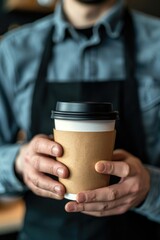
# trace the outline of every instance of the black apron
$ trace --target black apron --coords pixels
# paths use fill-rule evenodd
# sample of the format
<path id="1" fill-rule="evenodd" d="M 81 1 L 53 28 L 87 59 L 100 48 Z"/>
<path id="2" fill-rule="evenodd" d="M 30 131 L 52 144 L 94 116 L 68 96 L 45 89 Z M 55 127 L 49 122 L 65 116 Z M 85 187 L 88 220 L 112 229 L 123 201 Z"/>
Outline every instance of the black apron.
<path id="1" fill-rule="evenodd" d="M 36 83 L 33 100 L 32 113 L 32 123 L 31 130 L 33 136 L 39 133 L 52 134 L 53 120 L 50 119 L 51 111 L 55 107 L 56 101 L 107 101 L 113 102 L 114 109 L 119 111 L 120 115 L 120 119 L 117 123 L 116 127 L 117 131 L 116 147 L 125 149 L 138 157 L 146 164 L 147 158 L 145 148 L 144 135 L 139 105 L 137 82 L 134 77 L 136 63 L 135 58 L 136 47 L 134 40 L 134 28 L 131 16 L 129 12 L 125 11 L 125 22 L 123 30 L 124 44 L 124 54 L 127 79 L 118 81 L 108 80 L 101 82 L 76 82 L 71 80 L 66 83 L 59 83 L 56 81 L 50 83 L 46 81 L 47 71 L 48 64 L 52 56 L 51 52 L 53 47 L 52 37 L 53 29 L 49 32 Z M 96 240 L 94 239 L 102 240 L 129 240 L 148 239 L 149 233 L 153 240 L 159 240 L 158 233 L 159 224 L 153 222 L 142 216 L 130 211 L 124 214 L 116 216 L 98 218 L 79 213 L 65 213 L 64 206 L 67 200 L 58 201 L 52 199 L 48 199 L 36 196 L 30 191 L 25 194 L 26 208 L 26 214 L 23 228 L 19 240 Z"/>

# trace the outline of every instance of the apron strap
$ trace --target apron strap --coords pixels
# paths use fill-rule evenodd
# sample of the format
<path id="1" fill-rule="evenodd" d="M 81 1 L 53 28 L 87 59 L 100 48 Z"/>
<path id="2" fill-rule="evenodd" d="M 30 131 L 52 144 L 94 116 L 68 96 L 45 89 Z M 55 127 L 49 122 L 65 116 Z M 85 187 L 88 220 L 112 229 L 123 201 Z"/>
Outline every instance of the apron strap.
<path id="1" fill-rule="evenodd" d="M 144 128 L 142 122 L 142 114 L 140 108 L 140 104 L 138 90 L 138 82 L 135 75 L 136 71 L 136 63 L 137 65 L 136 58 L 137 48 L 136 39 L 135 28 L 132 16 L 128 9 L 126 9 L 124 13 L 124 26 L 123 30 L 124 40 L 124 44 L 125 52 L 124 50 L 125 58 L 125 65 L 127 77 L 127 81 L 125 81 L 124 88 L 122 92 L 125 95 L 121 98 L 123 99 L 122 117 L 124 116 L 123 120 L 122 121 L 124 125 L 123 127 L 130 130 L 130 132 L 126 134 L 128 138 L 133 138 L 133 142 L 132 144 L 132 139 L 129 139 L 130 144 L 129 149 L 131 148 L 131 153 L 137 153 L 137 157 L 139 157 L 143 162 L 147 163 L 148 161 L 146 152 L 146 148 L 145 135 Z"/>
<path id="2" fill-rule="evenodd" d="M 42 60 L 41 60 L 37 76 L 35 83 L 35 87 L 34 90 L 32 107 L 31 114 L 31 134 L 30 138 L 31 138 L 35 135 L 36 135 L 40 128 L 40 121 L 37 121 L 37 119 L 40 120 L 41 118 L 40 113 L 42 113 L 43 104 L 45 99 L 46 92 L 46 88 L 45 86 L 48 67 L 48 65 L 52 56 L 53 42 L 52 38 L 53 34 L 53 27 L 50 29 L 49 29 L 48 33 L 44 42 L 45 44 L 45 48 L 42 54 Z"/>

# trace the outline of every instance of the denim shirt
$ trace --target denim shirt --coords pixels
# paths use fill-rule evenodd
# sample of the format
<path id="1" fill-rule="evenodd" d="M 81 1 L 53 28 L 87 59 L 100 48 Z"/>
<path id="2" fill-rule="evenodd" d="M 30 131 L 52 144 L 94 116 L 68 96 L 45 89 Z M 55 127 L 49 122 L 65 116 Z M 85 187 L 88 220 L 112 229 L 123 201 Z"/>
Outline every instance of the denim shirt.
<path id="1" fill-rule="evenodd" d="M 126 75 L 125 71 L 123 53 L 123 43 L 120 35 L 123 24 L 121 17 L 124 6 L 123 0 L 117 0 L 117 3 L 94 25 L 92 38 L 88 39 L 83 36 L 78 34 L 73 27 L 67 21 L 64 16 L 61 4 L 57 6 L 55 13 L 33 23 L 25 26 L 6 35 L 0 43 L 0 195 L 9 195 L 21 193 L 25 190 L 25 186 L 17 179 L 14 173 L 14 162 L 20 148 L 20 144 L 15 142 L 15 135 L 18 129 L 23 129 L 29 139 L 30 133 L 30 120 L 33 91 L 36 77 L 45 43 L 45 37 L 49 29 L 54 25 L 53 39 L 54 43 L 53 52 L 53 59 L 49 64 L 47 76 L 48 81 L 66 82 L 70 79 L 77 81 L 103 81 L 107 79 L 124 80 Z M 151 187 L 147 197 L 142 206 L 133 210 L 143 214 L 155 221 L 160 222 L 160 19 L 146 15 L 137 11 L 131 11 L 134 20 L 136 32 L 137 55 L 137 64 L 135 76 L 138 82 L 138 90 L 146 138 L 148 155 L 150 164 L 146 166 L 151 171 Z M 102 25 L 105 29 L 106 33 L 106 38 L 102 40 L 98 30 Z"/>

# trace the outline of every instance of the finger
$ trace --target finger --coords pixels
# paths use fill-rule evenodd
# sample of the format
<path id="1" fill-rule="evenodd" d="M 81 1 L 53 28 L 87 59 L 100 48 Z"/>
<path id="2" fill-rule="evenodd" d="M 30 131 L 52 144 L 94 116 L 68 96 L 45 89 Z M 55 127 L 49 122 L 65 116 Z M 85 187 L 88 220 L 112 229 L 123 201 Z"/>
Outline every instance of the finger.
<path id="1" fill-rule="evenodd" d="M 63 185 L 56 181 L 46 175 L 42 173 L 38 173 L 34 171 L 33 170 L 28 168 L 30 171 L 30 175 L 26 175 L 25 177 L 25 181 L 31 188 L 32 186 L 32 191 L 39 194 L 40 191 L 41 193 L 41 190 L 45 190 L 45 192 L 50 192 L 60 196 L 64 196 L 65 192 L 65 187 Z"/>
<path id="2" fill-rule="evenodd" d="M 117 149 L 113 151 L 113 153 L 112 160 L 115 161 L 124 161 L 124 159 L 125 159 L 131 155 L 130 153 L 122 149 Z"/>
<path id="3" fill-rule="evenodd" d="M 57 157 L 62 155 L 63 154 L 63 150 L 61 145 L 41 135 L 39 137 L 39 135 L 35 137 L 34 138 L 32 142 L 32 148 L 34 152 L 44 154 L 53 156 Z"/>
<path id="4" fill-rule="evenodd" d="M 88 212 L 92 211 L 94 212 L 105 211 L 109 209 L 113 209 L 111 208 L 115 207 L 110 205 L 114 203 L 113 202 L 109 204 L 108 202 L 91 203 L 82 203 L 72 202 L 68 202 L 65 207 L 65 210 L 69 212 L 82 212 L 86 211 Z"/>
<path id="5" fill-rule="evenodd" d="M 77 202 L 79 203 L 83 203 L 100 202 L 113 201 L 118 200 L 126 196 L 130 193 L 130 188 L 128 188 L 128 184 L 127 181 L 124 181 L 104 188 L 100 188 L 95 190 L 81 192 L 77 194 L 76 199 Z"/>
<path id="6" fill-rule="evenodd" d="M 119 214 L 123 213 L 128 210 L 128 206 L 127 205 L 122 203 L 120 204 L 116 204 L 116 206 L 114 202 L 111 203 L 113 204 L 107 202 L 93 203 L 82 203 L 78 204 L 77 202 L 68 202 L 65 206 L 65 210 L 68 212 L 81 212 L 92 215 L 97 216 L 107 216 L 112 215 Z"/>
<path id="7" fill-rule="evenodd" d="M 125 206 L 127 205 L 121 204 L 123 205 L 119 205 L 119 206 L 112 209 L 107 210 L 103 211 L 82 211 L 82 213 L 84 213 L 88 215 L 100 217 L 107 216 L 119 215 L 124 213 L 129 209 Z"/>
<path id="8" fill-rule="evenodd" d="M 61 163 L 60 162 L 53 159 L 54 158 L 45 157 L 41 155 L 35 155 L 30 161 L 31 164 L 37 171 L 46 173 L 62 178 L 67 178 L 69 175 L 69 171 L 66 166 L 65 166 Z"/>
<path id="9" fill-rule="evenodd" d="M 96 163 L 95 168 L 96 171 L 103 174 L 107 174 L 114 175 L 120 177 L 126 177 L 128 176 L 130 171 L 129 164 L 123 161 L 100 161 Z"/>
<path id="10" fill-rule="evenodd" d="M 143 169 L 141 161 L 137 157 L 122 149 L 118 149 L 114 151 L 113 156 L 113 162 L 116 161 L 122 161 L 127 164 L 128 164 L 129 169 L 128 176 L 133 176 L 137 174 L 138 173 L 139 175 L 139 171 L 142 167 Z"/>
<path id="11" fill-rule="evenodd" d="M 59 195 L 53 192 L 38 188 L 39 187 L 35 187 L 35 185 L 30 181 L 29 183 L 28 181 L 28 186 L 33 193 L 37 195 L 42 197 L 51 198 L 59 200 L 63 199 L 64 197 L 63 195 Z"/>
<path id="12" fill-rule="evenodd" d="M 100 188 L 95 190 L 82 192 L 78 193 L 76 197 L 76 201 L 79 203 L 86 202 L 90 203 L 91 202 L 97 202 L 113 201 L 122 197 L 121 196 L 119 189 L 121 187 L 115 186 L 119 184 L 115 184 L 113 188 L 113 185 L 105 188 Z"/>

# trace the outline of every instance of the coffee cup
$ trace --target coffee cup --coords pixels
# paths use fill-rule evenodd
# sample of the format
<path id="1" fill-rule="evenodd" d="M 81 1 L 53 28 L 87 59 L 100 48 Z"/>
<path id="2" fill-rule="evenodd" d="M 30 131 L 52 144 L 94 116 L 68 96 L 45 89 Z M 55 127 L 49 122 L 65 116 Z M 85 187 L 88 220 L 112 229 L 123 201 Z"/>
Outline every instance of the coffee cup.
<path id="1" fill-rule="evenodd" d="M 55 141 L 61 144 L 64 150 L 62 157 L 58 157 L 57 160 L 61 162 L 68 167 L 70 174 L 68 178 L 58 180 L 65 186 L 66 190 L 65 198 L 72 200 L 76 200 L 76 194 L 81 191 L 90 190 L 103 187 L 108 185 L 110 179 L 109 175 L 97 173 L 95 169 L 95 165 L 97 161 L 104 160 L 111 160 L 114 147 L 116 134 L 115 127 L 115 123 L 118 116 L 118 112 L 113 110 L 112 104 L 107 102 L 57 102 L 55 110 L 52 110 L 51 117 L 54 121 L 55 126 L 53 130 L 54 138 Z"/>

